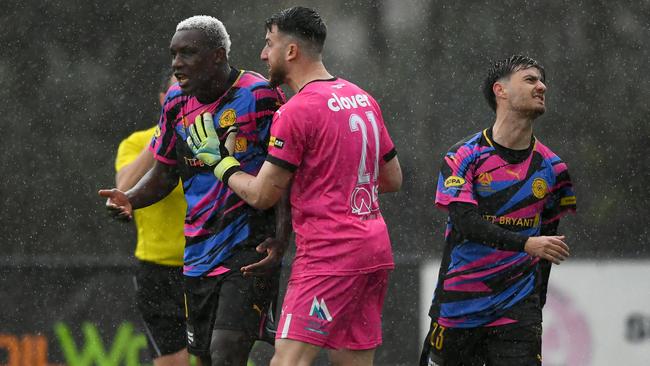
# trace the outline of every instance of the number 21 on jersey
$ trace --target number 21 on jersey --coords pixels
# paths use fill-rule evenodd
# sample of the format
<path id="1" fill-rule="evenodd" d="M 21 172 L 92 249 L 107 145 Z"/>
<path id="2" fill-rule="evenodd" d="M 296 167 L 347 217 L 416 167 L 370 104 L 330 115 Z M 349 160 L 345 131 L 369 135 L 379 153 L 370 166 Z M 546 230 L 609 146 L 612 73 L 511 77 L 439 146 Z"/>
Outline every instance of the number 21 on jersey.
<path id="1" fill-rule="evenodd" d="M 349 120 L 349 128 L 354 133 L 358 133 L 362 136 L 360 141 L 361 145 L 356 186 L 353 190 L 350 199 L 352 213 L 359 215 L 367 215 L 378 209 L 378 184 L 377 180 L 379 172 L 379 133 L 375 115 L 371 110 L 364 113 L 367 121 L 361 116 L 357 114 L 350 115 Z M 371 161 L 369 165 L 367 161 L 369 144 L 368 128 L 367 124 L 369 124 L 374 140 L 374 151 L 370 152 Z"/>

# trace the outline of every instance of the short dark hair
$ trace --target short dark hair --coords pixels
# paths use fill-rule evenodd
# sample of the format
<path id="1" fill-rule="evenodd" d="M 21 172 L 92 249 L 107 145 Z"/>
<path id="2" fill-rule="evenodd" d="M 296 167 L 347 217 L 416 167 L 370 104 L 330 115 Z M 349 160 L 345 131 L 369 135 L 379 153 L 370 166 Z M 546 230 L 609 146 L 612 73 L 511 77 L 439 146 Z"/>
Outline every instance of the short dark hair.
<path id="1" fill-rule="evenodd" d="M 273 15 L 265 21 L 265 25 L 267 30 L 271 31 L 273 25 L 276 25 L 278 30 L 284 33 L 294 36 L 303 41 L 307 42 L 312 49 L 318 53 L 322 52 L 327 33 L 327 28 L 325 23 L 319 14 L 313 9 L 299 6 L 295 6 L 281 11 Z"/>
<path id="2" fill-rule="evenodd" d="M 482 87 L 485 98 L 493 111 L 496 111 L 496 97 L 492 89 L 495 82 L 503 78 L 507 78 L 514 73 L 520 70 L 526 69 L 533 67 L 537 68 L 541 74 L 541 81 L 545 83 L 545 69 L 539 62 L 529 57 L 521 55 L 515 55 L 493 63 L 484 82 Z"/>

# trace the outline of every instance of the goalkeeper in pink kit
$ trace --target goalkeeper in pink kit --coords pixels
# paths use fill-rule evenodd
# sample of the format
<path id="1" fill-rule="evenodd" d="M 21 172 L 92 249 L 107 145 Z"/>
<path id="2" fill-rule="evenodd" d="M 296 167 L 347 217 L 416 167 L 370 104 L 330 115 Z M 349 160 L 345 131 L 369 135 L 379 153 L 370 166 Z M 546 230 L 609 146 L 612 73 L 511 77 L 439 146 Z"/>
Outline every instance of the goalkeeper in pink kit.
<path id="1" fill-rule="evenodd" d="M 330 360 L 336 364 L 372 365 L 375 350 L 381 343 L 381 314 L 390 271 L 394 266 L 388 231 L 379 208 L 378 193 L 399 191 L 402 181 L 402 174 L 393 143 L 384 124 L 380 108 L 372 96 L 354 84 L 329 74 L 322 62 L 321 56 L 327 28 L 318 13 L 309 8 L 294 7 L 279 12 L 267 20 L 265 45 L 260 58 L 268 63 L 271 85 L 286 84 L 297 94 L 274 114 L 268 157 L 256 177 L 239 170 L 239 163 L 223 145 L 230 131 L 215 130 L 214 124 L 206 123 L 203 131 L 199 125 L 190 145 L 197 158 L 215 165 L 214 174 L 250 205 L 259 208 L 271 207 L 289 187 L 293 226 L 296 236 L 296 253 L 278 325 L 274 355 L 271 365 L 310 365 L 322 347 L 328 349 Z M 267 251 L 267 258 L 241 269 L 247 276 L 263 273 L 280 261 L 285 248 L 260 245 L 257 249 Z"/>

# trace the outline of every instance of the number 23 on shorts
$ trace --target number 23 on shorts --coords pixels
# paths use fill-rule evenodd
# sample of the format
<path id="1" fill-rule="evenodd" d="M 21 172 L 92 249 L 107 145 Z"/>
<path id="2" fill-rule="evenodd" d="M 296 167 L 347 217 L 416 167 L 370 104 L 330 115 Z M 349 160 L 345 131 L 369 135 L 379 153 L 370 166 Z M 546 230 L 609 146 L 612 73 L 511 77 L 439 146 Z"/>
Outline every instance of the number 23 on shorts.
<path id="1" fill-rule="evenodd" d="M 441 350 L 443 346 L 444 340 L 444 332 L 446 327 L 439 325 L 436 321 L 432 322 L 432 327 L 429 339 L 430 345 L 436 349 Z"/>

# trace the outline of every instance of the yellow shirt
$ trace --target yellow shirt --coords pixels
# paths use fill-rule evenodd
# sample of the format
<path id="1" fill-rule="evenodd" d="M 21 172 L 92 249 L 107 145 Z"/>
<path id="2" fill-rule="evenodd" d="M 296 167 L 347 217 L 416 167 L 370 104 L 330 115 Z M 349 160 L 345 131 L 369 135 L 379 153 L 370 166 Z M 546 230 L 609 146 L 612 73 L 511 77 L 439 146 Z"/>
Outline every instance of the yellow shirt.
<path id="1" fill-rule="evenodd" d="M 167 197 L 153 205 L 133 211 L 137 230 L 137 242 L 135 255 L 138 259 L 163 265 L 178 266 L 183 265 L 183 255 L 185 240 L 183 226 L 187 207 L 181 183 Z M 148 146 L 155 131 L 155 126 L 147 130 L 135 132 L 121 142 L 119 146 L 115 164 L 116 172 L 133 161 Z"/>

